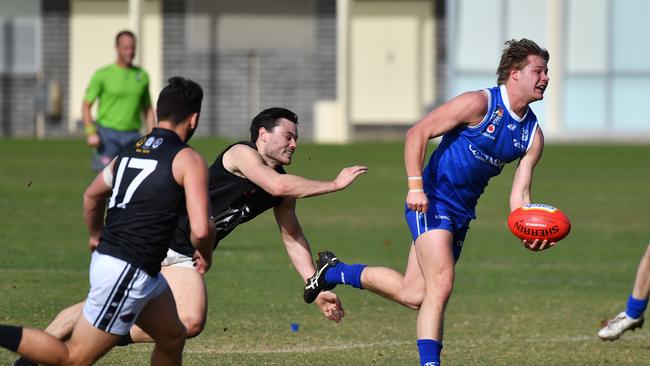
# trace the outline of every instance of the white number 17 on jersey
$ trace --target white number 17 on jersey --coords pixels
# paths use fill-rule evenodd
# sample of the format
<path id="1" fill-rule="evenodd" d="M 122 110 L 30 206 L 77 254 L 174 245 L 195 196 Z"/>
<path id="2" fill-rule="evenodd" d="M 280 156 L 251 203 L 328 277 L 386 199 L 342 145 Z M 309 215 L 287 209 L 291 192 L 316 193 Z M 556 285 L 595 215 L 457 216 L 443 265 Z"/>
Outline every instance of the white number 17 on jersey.
<path id="1" fill-rule="evenodd" d="M 139 174 L 131 181 L 126 190 L 123 201 L 116 206 L 119 208 L 124 208 L 130 201 L 134 193 L 138 187 L 145 179 L 148 176 L 154 171 L 158 163 L 156 160 L 135 158 L 126 158 L 121 160 L 117 173 L 112 195 L 110 198 L 108 206 L 109 209 L 115 206 L 115 201 L 119 191 L 124 171 L 127 167 L 141 170 Z"/>

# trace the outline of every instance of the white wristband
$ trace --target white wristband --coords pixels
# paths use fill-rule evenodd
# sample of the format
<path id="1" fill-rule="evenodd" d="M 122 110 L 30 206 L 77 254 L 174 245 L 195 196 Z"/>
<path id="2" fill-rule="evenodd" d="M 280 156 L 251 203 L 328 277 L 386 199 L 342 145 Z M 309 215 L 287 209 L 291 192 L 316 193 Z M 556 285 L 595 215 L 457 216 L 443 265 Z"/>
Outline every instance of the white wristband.
<path id="1" fill-rule="evenodd" d="M 408 191 L 409 193 L 414 192 L 424 192 L 423 189 L 409 189 Z"/>
<path id="2" fill-rule="evenodd" d="M 410 176 L 406 179 L 411 180 L 422 180 L 422 176 Z"/>

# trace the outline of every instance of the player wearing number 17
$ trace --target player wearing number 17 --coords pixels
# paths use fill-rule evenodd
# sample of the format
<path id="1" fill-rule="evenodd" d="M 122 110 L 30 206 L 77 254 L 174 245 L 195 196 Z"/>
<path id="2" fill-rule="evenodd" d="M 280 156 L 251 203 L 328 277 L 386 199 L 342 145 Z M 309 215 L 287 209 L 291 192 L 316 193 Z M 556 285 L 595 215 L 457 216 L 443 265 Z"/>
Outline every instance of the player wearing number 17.
<path id="1" fill-rule="evenodd" d="M 175 76 L 159 94 L 157 109 L 159 124 L 151 133 L 126 148 L 96 177 L 84 194 L 84 218 L 90 234 L 89 245 L 93 253 L 90 268 L 90 290 L 83 309 L 83 314 L 76 322 L 69 340 L 64 343 L 44 331 L 26 328 L 0 325 L 0 346 L 11 350 L 39 364 L 56 365 L 90 365 L 112 348 L 136 324 L 153 337 L 155 344 L 151 360 L 151 365 L 181 365 L 186 330 L 178 317 L 174 299 L 167 283 L 160 273 L 161 263 L 172 240 L 179 215 L 186 206 L 191 228 L 191 241 L 197 250 L 197 271 L 204 272 L 210 268 L 214 230 L 209 222 L 208 177 L 207 166 L 201 157 L 186 144 L 197 126 L 203 93 L 198 83 Z M 104 215 L 106 200 L 109 196 L 105 219 Z"/>

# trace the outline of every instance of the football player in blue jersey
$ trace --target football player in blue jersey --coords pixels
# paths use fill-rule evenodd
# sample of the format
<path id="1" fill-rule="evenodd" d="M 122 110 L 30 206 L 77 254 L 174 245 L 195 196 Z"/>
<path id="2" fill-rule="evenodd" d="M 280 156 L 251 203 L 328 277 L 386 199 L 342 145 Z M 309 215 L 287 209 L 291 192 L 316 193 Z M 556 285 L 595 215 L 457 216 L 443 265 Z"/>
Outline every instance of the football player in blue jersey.
<path id="1" fill-rule="evenodd" d="M 648 305 L 650 294 L 650 245 L 648 245 L 645 253 L 640 262 L 636 275 L 634 288 L 627 301 L 626 310 L 620 313 L 615 317 L 607 322 L 607 323 L 598 333 L 599 339 L 613 341 L 619 338 L 624 332 L 642 327 L 644 323 L 644 313 Z"/>
<path id="2" fill-rule="evenodd" d="M 528 105 L 542 99 L 549 82 L 547 65 L 549 53 L 529 39 L 506 41 L 497 73 L 497 87 L 463 93 L 432 111 L 407 131 L 405 145 L 405 162 L 408 186 L 405 213 L 414 244 L 410 249 L 406 271 L 402 274 L 390 268 L 342 263 L 330 252 L 319 253 L 317 270 L 304 287 L 304 298 L 307 303 L 313 301 L 320 291 L 333 289 L 337 284 L 347 284 L 357 288 L 364 288 L 413 309 L 419 309 L 417 321 L 417 343 L 421 365 L 439 366 L 442 346 L 444 310 L 452 291 L 455 274 L 455 265 L 460 255 L 470 221 L 475 218 L 475 207 L 490 178 L 499 174 L 506 163 L 518 160 L 510 195 L 509 203 L 511 211 L 531 202 L 530 190 L 534 168 L 541 156 L 544 140 L 536 117 Z M 523 246 L 532 251 L 540 251 L 552 247 L 556 243 L 536 240 L 532 242 L 523 241 Z M 439 136 L 443 138 L 425 168 L 424 161 L 428 141 Z"/>

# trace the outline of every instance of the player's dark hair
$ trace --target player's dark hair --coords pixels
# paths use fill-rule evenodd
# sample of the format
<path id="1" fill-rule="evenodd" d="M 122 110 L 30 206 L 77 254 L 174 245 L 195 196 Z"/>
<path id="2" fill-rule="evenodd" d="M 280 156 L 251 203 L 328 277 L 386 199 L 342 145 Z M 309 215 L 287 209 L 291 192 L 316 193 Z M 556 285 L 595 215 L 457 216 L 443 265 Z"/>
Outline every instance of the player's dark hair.
<path id="1" fill-rule="evenodd" d="M 159 95 L 156 108 L 158 121 L 168 121 L 175 125 L 179 124 L 185 120 L 194 113 L 200 113 L 203 94 L 203 90 L 199 84 L 191 80 L 178 76 L 168 78 L 168 83 L 162 90 Z"/>
<path id="2" fill-rule="evenodd" d="M 135 42 L 136 39 L 135 34 L 132 32 L 128 30 L 124 30 L 117 33 L 117 34 L 115 38 L 115 45 L 117 46 L 119 43 L 120 38 L 123 36 L 127 36 L 131 37 Z"/>
<path id="3" fill-rule="evenodd" d="M 527 59 L 529 55 L 539 56 L 548 63 L 550 56 L 547 50 L 541 47 L 531 40 L 524 38 L 518 40 L 512 39 L 505 42 L 499 66 L 496 73 L 497 75 L 497 85 L 503 84 L 508 80 L 509 74 L 511 69 L 519 70 L 523 69 L 527 63 Z"/>
<path id="4" fill-rule="evenodd" d="M 269 131 L 278 125 L 278 121 L 280 118 L 284 118 L 292 122 L 297 125 L 298 123 L 298 116 L 293 112 L 287 109 L 278 107 L 265 109 L 256 116 L 253 119 L 250 126 L 250 134 L 251 142 L 256 142 L 259 134 L 259 128 L 262 127 Z"/>

